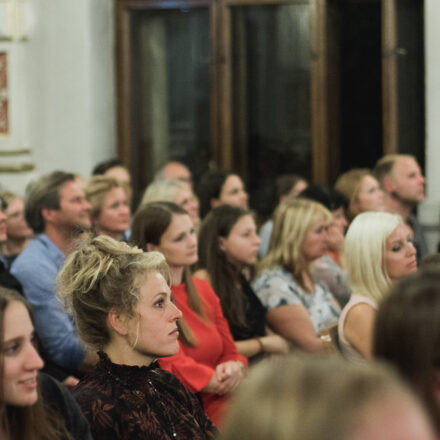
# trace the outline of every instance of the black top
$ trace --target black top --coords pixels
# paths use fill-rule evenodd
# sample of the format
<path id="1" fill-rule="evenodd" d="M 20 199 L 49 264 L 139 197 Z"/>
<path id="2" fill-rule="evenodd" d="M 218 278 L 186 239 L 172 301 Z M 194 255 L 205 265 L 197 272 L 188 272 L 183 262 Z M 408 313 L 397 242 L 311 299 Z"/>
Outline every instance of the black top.
<path id="1" fill-rule="evenodd" d="M 255 294 L 249 283 L 244 276 L 240 275 L 240 281 L 242 290 L 244 294 L 244 310 L 246 319 L 247 327 L 239 327 L 229 323 L 231 332 L 233 336 L 234 340 L 238 341 L 255 338 L 256 337 L 261 337 L 265 335 L 265 324 L 266 310 L 259 299 Z"/>
<path id="2" fill-rule="evenodd" d="M 72 394 L 68 391 L 66 387 L 48 375 L 40 372 L 39 377 L 42 397 L 45 403 L 49 405 L 54 411 L 58 413 L 65 422 L 67 429 L 75 440 L 93 440 L 88 422 L 82 413 Z"/>
<path id="3" fill-rule="evenodd" d="M 113 364 L 105 353 L 99 352 L 100 360 L 94 371 L 83 378 L 73 392 L 83 412 L 90 422 L 94 440 L 125 440 L 160 439 L 195 440 L 214 439 L 218 431 L 205 414 L 198 398 L 188 391 L 174 375 L 160 368 L 157 362 L 142 367 Z"/>

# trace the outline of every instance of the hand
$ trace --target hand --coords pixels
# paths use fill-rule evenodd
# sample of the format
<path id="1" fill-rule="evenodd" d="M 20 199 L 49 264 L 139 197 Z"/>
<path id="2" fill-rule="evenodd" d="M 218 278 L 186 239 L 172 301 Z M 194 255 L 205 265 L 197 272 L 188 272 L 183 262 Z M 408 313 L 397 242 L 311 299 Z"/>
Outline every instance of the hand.
<path id="1" fill-rule="evenodd" d="M 339 254 L 343 253 L 344 247 L 345 238 L 343 234 L 340 230 L 336 225 L 333 224 L 329 226 L 328 232 L 328 244 L 329 250 L 338 254 Z"/>
<path id="2" fill-rule="evenodd" d="M 262 344 L 263 344 L 264 352 L 274 354 L 285 354 L 289 352 L 290 346 L 289 342 L 285 339 L 277 334 L 267 336 L 259 338 Z"/>
<path id="3" fill-rule="evenodd" d="M 79 382 L 79 379 L 73 376 L 67 376 L 62 382 L 66 387 L 71 388 L 75 387 Z"/>
<path id="4" fill-rule="evenodd" d="M 229 361 L 217 365 L 215 370 L 215 374 L 221 386 L 219 390 L 218 394 L 225 394 L 234 391 L 241 382 L 244 376 L 245 366 L 239 362 L 235 361 Z"/>

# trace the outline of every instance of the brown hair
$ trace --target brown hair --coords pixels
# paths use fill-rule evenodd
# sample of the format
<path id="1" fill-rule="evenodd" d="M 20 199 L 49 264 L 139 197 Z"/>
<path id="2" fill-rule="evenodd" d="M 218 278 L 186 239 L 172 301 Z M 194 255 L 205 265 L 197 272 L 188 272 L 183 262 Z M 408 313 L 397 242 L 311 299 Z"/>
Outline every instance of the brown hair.
<path id="1" fill-rule="evenodd" d="M 384 156 L 377 161 L 375 166 L 373 170 L 373 174 L 376 178 L 383 189 L 384 186 L 384 180 L 391 172 L 396 162 L 400 158 L 410 158 L 415 160 L 414 156 L 405 154 L 389 154 Z"/>
<path id="2" fill-rule="evenodd" d="M 170 285 L 171 278 L 168 266 L 162 254 L 157 252 L 145 253 L 140 249 L 115 240 L 108 236 L 103 235 L 94 238 L 83 244 L 67 258 L 57 277 L 57 294 L 65 306 L 73 315 L 81 339 L 87 344 L 97 350 L 101 349 L 110 342 L 110 335 L 107 324 L 107 317 L 110 309 L 115 308 L 129 316 L 134 316 L 134 311 L 140 297 L 140 287 L 151 272 L 160 272 Z"/>
<path id="3" fill-rule="evenodd" d="M 30 305 L 20 294 L 13 290 L 2 287 L 0 287 L 0 351 L 1 355 L 0 372 L 0 412 L 0 431 L 5 433 L 8 439 L 47 440 L 72 439 L 72 438 L 66 427 L 65 422 L 50 406 L 45 404 L 41 397 L 41 392 L 38 390 L 39 397 L 36 403 L 30 406 L 9 406 L 5 404 L 3 396 L 3 359 L 4 325 L 5 311 L 9 304 L 13 302 L 20 302 L 26 307 L 32 322 L 33 320 Z"/>
<path id="4" fill-rule="evenodd" d="M 145 251 L 148 243 L 158 246 L 160 244 L 161 238 L 171 223 L 174 215 L 188 215 L 187 211 L 175 203 L 163 201 L 148 203 L 139 208 L 134 217 L 131 230 L 130 242 Z M 183 280 L 187 294 L 189 307 L 202 318 L 206 317 L 203 303 L 198 293 L 193 281 L 190 268 L 186 266 L 183 273 Z M 182 318 L 180 322 L 182 331 L 181 338 L 184 343 L 191 346 L 195 345 L 195 338 L 188 326 Z"/>

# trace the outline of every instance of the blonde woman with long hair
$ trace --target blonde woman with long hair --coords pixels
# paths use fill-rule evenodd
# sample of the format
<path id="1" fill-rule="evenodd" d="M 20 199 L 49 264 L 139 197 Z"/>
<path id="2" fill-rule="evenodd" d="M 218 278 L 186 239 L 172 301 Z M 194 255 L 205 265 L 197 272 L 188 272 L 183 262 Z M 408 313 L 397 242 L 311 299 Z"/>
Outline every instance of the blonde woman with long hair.
<path id="1" fill-rule="evenodd" d="M 304 199 L 294 199 L 282 203 L 276 210 L 274 216 L 274 226 L 267 255 L 258 266 L 257 277 L 253 283 L 253 287 L 257 295 L 268 310 L 266 319 L 270 327 L 297 347 L 309 351 L 318 351 L 323 349 L 319 334 L 321 330 L 337 322 L 340 310 L 338 304 L 325 284 L 315 284 L 310 269 L 312 262 L 326 254 L 328 250 L 328 228 L 333 220 L 332 214 L 322 204 Z"/>
<path id="2" fill-rule="evenodd" d="M 399 215 L 382 212 L 367 212 L 357 216 L 350 226 L 346 235 L 345 250 L 347 261 L 348 278 L 353 294 L 341 313 L 338 332 L 342 350 L 346 357 L 355 360 L 371 357 L 372 349 L 373 328 L 378 306 L 387 293 L 393 281 L 417 270 L 416 251 L 412 242 L 412 232 Z"/>

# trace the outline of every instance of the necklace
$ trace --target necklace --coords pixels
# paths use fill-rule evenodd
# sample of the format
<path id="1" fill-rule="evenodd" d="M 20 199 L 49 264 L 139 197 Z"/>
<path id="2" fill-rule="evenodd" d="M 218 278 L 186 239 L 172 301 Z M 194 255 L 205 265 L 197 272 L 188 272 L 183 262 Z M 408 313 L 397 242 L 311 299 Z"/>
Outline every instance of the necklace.
<path id="1" fill-rule="evenodd" d="M 177 439 L 177 434 L 176 430 L 175 425 L 171 417 L 167 408 L 164 403 L 160 398 L 160 394 L 154 385 L 152 381 L 148 377 L 147 382 L 157 398 L 154 402 L 157 402 L 160 407 L 160 411 L 157 412 L 160 414 L 164 414 L 168 420 L 170 430 L 166 429 L 162 426 L 165 432 L 167 432 L 172 438 Z M 117 382 L 119 383 L 128 390 L 129 390 L 138 396 L 142 394 L 142 392 L 136 389 L 132 389 L 126 382 L 117 376 L 108 369 L 106 369 L 108 375 Z M 154 406 L 152 401 L 150 406 Z"/>

